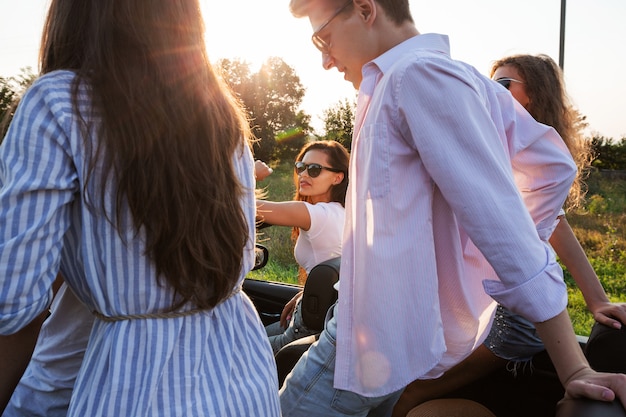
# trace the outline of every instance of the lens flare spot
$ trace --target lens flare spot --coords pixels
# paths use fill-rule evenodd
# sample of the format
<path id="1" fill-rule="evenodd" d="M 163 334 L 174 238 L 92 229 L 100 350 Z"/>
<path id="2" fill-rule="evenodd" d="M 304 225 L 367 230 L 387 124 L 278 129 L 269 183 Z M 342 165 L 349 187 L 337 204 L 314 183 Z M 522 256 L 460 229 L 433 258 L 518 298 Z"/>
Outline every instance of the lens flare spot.
<path id="1" fill-rule="evenodd" d="M 301 127 L 295 127 L 278 133 L 275 137 L 276 142 L 284 142 L 293 140 L 302 137 L 304 133 Z"/>
<path id="2" fill-rule="evenodd" d="M 361 356 L 359 361 L 358 372 L 358 376 L 364 387 L 375 389 L 387 383 L 391 375 L 390 361 L 382 353 L 374 351 L 370 351 Z"/>

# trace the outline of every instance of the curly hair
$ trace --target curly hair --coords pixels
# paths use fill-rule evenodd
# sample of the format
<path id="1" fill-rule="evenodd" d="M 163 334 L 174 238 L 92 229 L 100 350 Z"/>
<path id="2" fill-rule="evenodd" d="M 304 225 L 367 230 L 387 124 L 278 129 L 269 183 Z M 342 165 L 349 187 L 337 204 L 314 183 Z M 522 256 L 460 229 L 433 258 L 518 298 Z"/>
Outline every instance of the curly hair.
<path id="1" fill-rule="evenodd" d="M 578 172 L 570 191 L 566 204 L 568 208 L 574 208 L 580 205 L 584 198 L 585 192 L 584 180 L 593 157 L 590 142 L 583 137 L 583 130 L 585 126 L 584 120 L 572 104 L 566 90 L 562 72 L 553 59 L 543 54 L 535 55 L 521 54 L 502 58 L 494 62 L 492 66 L 490 76 L 494 74 L 497 69 L 503 66 L 510 66 L 515 68 L 524 82 L 525 91 L 530 101 L 527 107 L 528 111 L 538 122 L 551 126 L 559 133 L 569 150 L 578 168 Z"/>
<path id="2" fill-rule="evenodd" d="M 311 150 L 317 150 L 323 152 L 328 156 L 328 160 L 330 167 L 339 170 L 344 174 L 343 179 L 339 184 L 331 186 L 331 202 L 337 202 L 345 207 L 345 200 L 348 184 L 348 176 L 349 154 L 347 150 L 343 145 L 336 141 L 330 140 L 310 142 L 304 146 L 296 157 L 295 162 L 302 161 L 306 153 Z M 298 174 L 294 172 L 294 183 L 296 190 L 293 200 L 300 201 L 309 202 L 310 197 L 301 195 L 299 191 L 299 181 Z M 292 238 L 296 239 L 299 233 L 299 228 L 294 227 L 292 231 Z"/>

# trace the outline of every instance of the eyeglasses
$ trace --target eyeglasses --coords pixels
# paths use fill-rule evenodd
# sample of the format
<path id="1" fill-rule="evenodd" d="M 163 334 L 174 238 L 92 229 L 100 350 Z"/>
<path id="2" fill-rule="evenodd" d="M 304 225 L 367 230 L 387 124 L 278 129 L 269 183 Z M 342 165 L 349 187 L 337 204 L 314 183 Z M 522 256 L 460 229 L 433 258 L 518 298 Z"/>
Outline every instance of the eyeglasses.
<path id="1" fill-rule="evenodd" d="M 316 29 L 312 35 L 311 39 L 313 43 L 322 53 L 326 54 L 329 52 L 331 45 L 329 44 L 320 37 L 319 34 L 326 26 L 346 8 L 353 3 L 353 0 L 350 0 L 340 8 L 324 23 Z"/>
<path id="2" fill-rule="evenodd" d="M 308 164 L 301 161 L 297 161 L 294 166 L 297 174 L 302 174 L 305 170 L 308 171 L 308 175 L 312 178 L 318 177 L 323 169 L 334 172 L 343 172 L 337 169 L 326 167 L 316 163 Z"/>
<path id="3" fill-rule="evenodd" d="M 500 84 L 508 90 L 510 89 L 511 82 L 515 82 L 517 83 L 524 84 L 524 82 L 516 79 L 505 77 L 507 78 L 500 78 L 495 80 L 496 82 Z"/>

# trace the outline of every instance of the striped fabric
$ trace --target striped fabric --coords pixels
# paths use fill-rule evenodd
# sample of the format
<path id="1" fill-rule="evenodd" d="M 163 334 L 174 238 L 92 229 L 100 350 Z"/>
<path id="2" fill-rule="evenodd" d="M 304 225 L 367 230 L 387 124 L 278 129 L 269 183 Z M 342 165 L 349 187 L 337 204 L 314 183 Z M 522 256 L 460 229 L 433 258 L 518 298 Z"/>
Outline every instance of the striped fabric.
<path id="1" fill-rule="evenodd" d="M 173 295 L 170 287 L 157 284 L 154 266 L 145 258 L 142 238 L 134 235 L 130 217 L 122 219 L 129 228 L 122 233 L 128 244 L 124 244 L 117 231 L 107 220 L 88 209 L 81 195 L 85 182 L 85 146 L 71 105 L 70 88 L 74 75 L 70 72 L 61 71 L 48 74 L 37 80 L 25 95 L 0 150 L 0 321 L 0 334 L 11 334 L 27 324 L 50 304 L 52 283 L 59 269 L 78 297 L 88 308 L 112 316 L 157 312 L 169 307 Z M 131 320 L 115 322 L 95 321 L 83 363 L 76 382 L 68 416 L 280 416 L 274 360 L 264 329 L 250 300 L 241 291 L 211 311 L 176 318 Z M 236 170 L 248 190 L 242 203 L 250 225 L 250 239 L 247 246 L 241 280 L 253 264 L 254 217 L 255 213 L 253 165 L 251 153 L 246 148 L 234 156 Z M 87 109 L 89 104 L 84 93 L 78 101 L 82 111 Z M 112 202 L 107 202 L 107 211 L 113 212 Z"/>
<path id="2" fill-rule="evenodd" d="M 337 325 L 337 350 L 334 387 L 370 397 L 381 396 L 397 391 L 417 378 L 434 378 L 464 359 L 485 338 L 495 306 L 494 300 L 538 323 L 555 316 L 566 307 L 567 296 L 561 270 L 549 247 L 538 238 L 545 228 L 551 228 L 571 186 L 577 168 L 562 141 L 553 129 L 537 123 L 511 96 L 509 92 L 468 65 L 452 59 L 447 36 L 424 33 L 404 41 L 364 66 L 355 118 L 363 123 L 353 133 L 342 257 Z"/>

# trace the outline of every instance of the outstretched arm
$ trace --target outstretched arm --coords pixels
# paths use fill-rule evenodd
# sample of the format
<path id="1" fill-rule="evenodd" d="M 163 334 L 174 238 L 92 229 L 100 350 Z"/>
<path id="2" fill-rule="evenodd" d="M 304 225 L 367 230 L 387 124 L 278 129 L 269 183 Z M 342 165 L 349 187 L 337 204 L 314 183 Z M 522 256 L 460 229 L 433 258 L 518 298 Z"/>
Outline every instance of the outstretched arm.
<path id="1" fill-rule="evenodd" d="M 562 216 L 549 240 L 551 245 L 573 278 L 583 295 L 586 303 L 596 321 L 607 326 L 619 329 L 622 327 L 622 323 L 626 323 L 626 304 L 611 303 L 608 298 L 596 274 L 588 260 L 586 255 L 565 217 Z"/>
<path id="2" fill-rule="evenodd" d="M 261 200 L 257 200 L 256 206 L 257 210 L 257 219 L 266 223 L 274 225 L 283 226 L 298 227 L 304 230 L 308 230 L 311 226 L 311 217 L 305 203 L 301 201 L 296 201 L 276 202 Z"/>
<path id="3" fill-rule="evenodd" d="M 541 323 L 535 323 L 538 332 L 544 343 L 566 392 L 566 397 L 575 398 L 588 398 L 603 401 L 611 401 L 618 398 L 626 408 L 626 374 L 612 374 L 595 372 L 590 367 L 576 339 L 567 311 L 565 309 L 562 313 L 551 319 Z"/>

